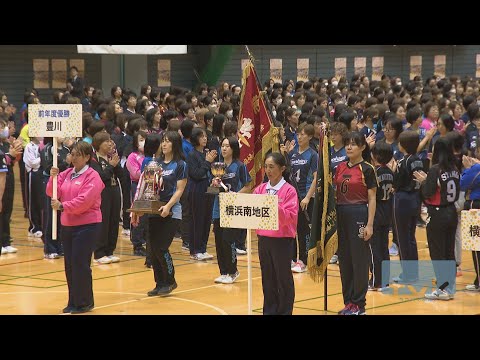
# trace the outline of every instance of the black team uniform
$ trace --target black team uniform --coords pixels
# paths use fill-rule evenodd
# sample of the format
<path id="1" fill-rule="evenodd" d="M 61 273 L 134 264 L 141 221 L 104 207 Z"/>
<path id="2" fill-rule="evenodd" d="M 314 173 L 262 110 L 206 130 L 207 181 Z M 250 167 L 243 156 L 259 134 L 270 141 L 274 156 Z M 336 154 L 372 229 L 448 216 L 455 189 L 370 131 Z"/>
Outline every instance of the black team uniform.
<path id="1" fill-rule="evenodd" d="M 368 189 L 377 188 L 377 179 L 374 167 L 368 163 L 363 161 L 352 166 L 347 162 L 340 163 L 337 167 L 334 182 L 336 189 L 338 233 L 338 253 L 344 303 L 347 313 L 356 315 L 365 313 L 366 297 L 369 278 L 369 268 L 371 253 L 368 241 L 364 241 L 364 230 L 368 221 Z"/>
<path id="2" fill-rule="evenodd" d="M 43 231 L 44 255 L 53 254 L 63 255 L 63 248 L 61 240 L 61 225 L 60 218 L 61 212 L 57 210 L 57 240 L 52 240 L 52 217 L 51 198 L 46 195 L 43 210 L 43 220 L 44 224 Z M 53 143 L 48 143 L 40 152 L 41 162 L 41 166 L 43 169 L 43 180 L 44 190 L 46 194 L 46 189 L 50 176 L 50 171 L 53 165 Z M 64 171 L 70 166 L 66 161 L 66 157 L 70 152 L 68 148 L 60 145 L 57 149 L 57 165 L 60 173 Z M 56 141 L 55 137 L 52 141 Z"/>
<path id="3" fill-rule="evenodd" d="M 411 265 L 411 263 L 404 263 L 405 260 L 414 260 L 418 261 L 418 255 L 417 244 L 415 235 L 417 219 L 421 204 L 419 193 L 420 185 L 415 179 L 412 172 L 424 170 L 423 161 L 415 154 L 411 155 L 405 155 L 398 163 L 397 171 L 394 176 L 394 185 L 395 193 L 393 199 L 393 230 L 398 241 L 399 245 L 399 253 L 402 266 L 402 274 L 393 280 L 397 282 L 415 282 L 418 278 L 418 265 Z"/>
<path id="4" fill-rule="evenodd" d="M 427 237 L 430 255 L 433 264 L 438 286 L 448 281 L 450 285 L 446 287 L 451 295 L 456 275 L 455 266 L 455 235 L 458 222 L 458 216 L 454 202 L 458 200 L 460 191 L 460 174 L 454 165 L 450 171 L 442 170 L 437 163 L 431 167 L 426 180 L 422 186 L 422 194 L 427 205 L 430 220 L 427 226 Z M 452 260 L 452 267 L 451 272 L 444 266 L 439 266 L 435 260 Z"/>
<path id="5" fill-rule="evenodd" d="M 393 199 L 393 183 L 394 175 L 391 169 L 384 164 L 376 168 L 378 187 L 376 195 L 376 209 L 373 230 L 373 235 L 371 239 L 371 243 L 373 258 L 370 267 L 372 275 L 368 286 L 373 290 L 379 289 L 388 284 L 389 274 L 389 266 L 385 273 L 386 275 L 385 284 L 382 284 L 382 262 L 390 260 L 388 246 L 389 239 L 388 235 L 390 226 L 392 221 Z"/>
<path id="6" fill-rule="evenodd" d="M 121 167 L 120 162 L 114 167 L 104 158 L 95 154 L 92 156 L 91 167 L 98 172 L 105 186 L 101 194 L 102 200 L 101 204 L 102 220 L 102 226 L 101 235 L 97 237 L 97 242 L 95 247 L 94 258 L 97 260 L 106 256 L 111 258 L 116 247 L 119 229 L 121 202 L 121 198 L 119 184 L 119 178 L 123 175 L 123 171 Z"/>

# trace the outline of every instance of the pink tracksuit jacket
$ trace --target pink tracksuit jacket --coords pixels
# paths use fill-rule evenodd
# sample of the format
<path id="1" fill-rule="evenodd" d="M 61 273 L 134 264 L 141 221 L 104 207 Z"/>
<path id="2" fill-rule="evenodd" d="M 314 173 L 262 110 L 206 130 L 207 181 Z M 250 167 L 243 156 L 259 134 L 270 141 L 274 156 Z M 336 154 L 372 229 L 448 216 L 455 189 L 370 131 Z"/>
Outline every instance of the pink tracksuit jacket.
<path id="1" fill-rule="evenodd" d="M 58 176 L 58 185 L 57 192 L 58 198 L 61 202 L 64 208 L 61 214 L 61 224 L 64 226 L 76 226 L 88 224 L 98 223 L 102 222 L 102 216 L 100 208 L 101 204 L 101 193 L 105 186 L 97 171 L 89 167 L 84 173 L 72 180 L 71 175 L 74 169 L 70 168 L 62 172 Z M 50 177 L 46 190 L 47 195 L 52 197 L 53 189 L 52 177 Z"/>
<path id="2" fill-rule="evenodd" d="M 299 207 L 297 193 L 295 189 L 292 185 L 285 183 L 277 193 L 278 199 L 279 230 L 256 230 L 257 235 L 268 237 L 281 238 L 285 237 L 292 238 L 296 238 L 298 210 Z M 268 183 L 263 183 L 254 190 L 253 194 L 266 194 L 266 188 Z"/>

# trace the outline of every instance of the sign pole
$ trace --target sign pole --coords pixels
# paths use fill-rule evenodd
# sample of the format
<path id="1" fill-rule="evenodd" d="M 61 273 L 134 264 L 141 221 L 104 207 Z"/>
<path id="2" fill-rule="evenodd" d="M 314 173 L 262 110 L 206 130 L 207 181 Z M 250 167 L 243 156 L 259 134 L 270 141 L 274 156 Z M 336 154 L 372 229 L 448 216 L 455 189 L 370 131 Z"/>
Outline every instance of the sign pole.
<path id="1" fill-rule="evenodd" d="M 57 240 L 57 211 L 56 209 L 52 209 L 52 240 Z M 58 150 L 57 137 L 53 137 L 53 167 L 57 168 L 58 166 Z M 58 176 L 56 175 L 53 179 L 53 194 L 52 199 L 58 200 L 57 199 L 57 194 Z"/>
<path id="2" fill-rule="evenodd" d="M 274 230 L 278 230 L 279 226 L 278 221 L 278 195 L 245 194 L 233 192 L 223 192 L 219 194 L 220 220 L 220 226 L 223 228 L 232 228 L 243 229 L 247 228 L 246 240 L 247 244 L 247 291 L 248 315 L 252 315 L 252 271 L 251 267 L 252 259 L 252 238 L 251 229 Z"/>
<path id="3" fill-rule="evenodd" d="M 247 238 L 246 236 L 247 244 L 247 265 L 248 287 L 248 315 L 252 315 L 252 284 L 251 263 L 251 233 L 251 229 L 247 229 Z"/>

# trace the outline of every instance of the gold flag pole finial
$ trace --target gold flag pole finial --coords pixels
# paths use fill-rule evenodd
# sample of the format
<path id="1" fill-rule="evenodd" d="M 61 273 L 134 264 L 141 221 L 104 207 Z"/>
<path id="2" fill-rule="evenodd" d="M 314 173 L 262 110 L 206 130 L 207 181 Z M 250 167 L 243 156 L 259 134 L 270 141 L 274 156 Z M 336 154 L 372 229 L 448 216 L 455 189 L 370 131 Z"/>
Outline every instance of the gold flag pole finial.
<path id="1" fill-rule="evenodd" d="M 251 53 L 248 47 L 248 45 L 245 45 L 246 50 L 250 60 L 253 65 L 254 63 L 255 59 Z"/>

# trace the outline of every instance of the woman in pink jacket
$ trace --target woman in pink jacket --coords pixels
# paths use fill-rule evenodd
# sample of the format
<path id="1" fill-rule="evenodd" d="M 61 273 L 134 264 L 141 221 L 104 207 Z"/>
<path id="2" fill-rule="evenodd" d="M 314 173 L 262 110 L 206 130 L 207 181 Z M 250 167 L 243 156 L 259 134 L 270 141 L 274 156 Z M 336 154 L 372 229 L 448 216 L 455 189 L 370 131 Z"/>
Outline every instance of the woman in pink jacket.
<path id="1" fill-rule="evenodd" d="M 58 175 L 58 199 L 52 199 L 51 207 L 61 212 L 62 237 L 64 249 L 65 270 L 69 292 L 69 297 L 67 307 L 63 309 L 63 313 L 84 313 L 92 310 L 94 306 L 92 279 L 90 264 L 96 241 L 96 237 L 101 233 L 102 214 L 100 209 L 101 203 L 101 193 L 105 186 L 98 173 L 89 166 L 90 161 L 93 153 L 92 146 L 86 142 L 80 141 L 74 145 L 71 152 L 73 168 L 68 169 L 59 174 L 58 168 L 51 168 L 49 181 L 46 190 L 47 195 L 52 197 L 53 189 L 53 176 Z"/>
<path id="2" fill-rule="evenodd" d="M 294 246 L 297 226 L 298 204 L 298 198 L 295 188 L 286 182 L 282 175 L 286 168 L 286 159 L 279 153 L 269 153 L 265 160 L 265 171 L 269 181 L 260 185 L 254 190 L 254 194 L 269 194 L 278 196 L 278 216 L 279 230 L 257 230 L 260 263 L 262 276 L 262 283 L 264 298 L 263 315 L 292 315 L 295 294 L 294 283 L 291 268 L 291 250 Z"/>

